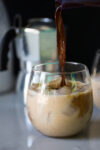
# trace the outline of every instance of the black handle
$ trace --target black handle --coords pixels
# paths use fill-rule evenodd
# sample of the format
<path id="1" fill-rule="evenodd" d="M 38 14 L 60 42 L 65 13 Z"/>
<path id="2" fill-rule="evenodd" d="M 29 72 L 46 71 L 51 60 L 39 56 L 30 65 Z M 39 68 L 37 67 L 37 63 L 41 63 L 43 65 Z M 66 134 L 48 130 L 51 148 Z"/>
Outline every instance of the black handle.
<path id="1" fill-rule="evenodd" d="M 3 38 L 2 42 L 1 40 L 0 51 L 0 69 L 1 71 L 6 70 L 7 70 L 8 55 L 9 49 L 9 44 L 16 36 L 16 29 L 15 28 L 11 28 L 5 35 Z"/>

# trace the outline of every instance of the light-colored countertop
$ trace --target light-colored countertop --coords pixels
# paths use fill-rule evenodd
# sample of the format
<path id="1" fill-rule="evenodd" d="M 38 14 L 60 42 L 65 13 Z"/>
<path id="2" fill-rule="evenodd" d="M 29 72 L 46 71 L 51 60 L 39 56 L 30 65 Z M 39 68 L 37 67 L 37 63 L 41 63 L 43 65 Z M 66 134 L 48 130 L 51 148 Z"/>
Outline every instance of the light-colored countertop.
<path id="1" fill-rule="evenodd" d="M 25 116 L 25 108 L 23 104 L 23 98 L 22 93 L 17 94 L 15 93 L 8 93 L 10 94 L 0 95 L 0 150 L 100 150 L 100 110 L 96 108 L 94 108 L 94 111 L 92 119 L 90 124 L 86 130 L 78 135 L 73 137 L 69 138 L 60 139 L 47 137 L 43 135 L 37 131 L 33 128 L 32 130 L 31 126 L 28 123 L 27 119 Z"/>

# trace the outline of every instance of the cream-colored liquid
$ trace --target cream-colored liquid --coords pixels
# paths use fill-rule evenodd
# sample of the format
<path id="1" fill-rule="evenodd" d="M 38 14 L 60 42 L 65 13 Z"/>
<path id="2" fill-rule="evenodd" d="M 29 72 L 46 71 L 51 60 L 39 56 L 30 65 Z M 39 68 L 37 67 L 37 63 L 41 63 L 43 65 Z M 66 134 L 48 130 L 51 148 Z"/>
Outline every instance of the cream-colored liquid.
<path id="1" fill-rule="evenodd" d="M 93 95 L 93 100 L 95 105 L 100 108 L 100 74 L 94 77 L 92 77 L 92 81 Z"/>
<path id="2" fill-rule="evenodd" d="M 71 93 L 66 95 L 49 95 L 38 93 L 34 93 L 32 89 L 30 89 L 28 90 L 27 101 L 27 109 L 29 117 L 33 125 L 41 132 L 46 135 L 50 136 L 59 137 L 70 136 L 75 134 L 81 131 L 87 124 L 91 117 L 92 113 L 92 93 L 91 89 L 86 90 L 82 92 Z"/>

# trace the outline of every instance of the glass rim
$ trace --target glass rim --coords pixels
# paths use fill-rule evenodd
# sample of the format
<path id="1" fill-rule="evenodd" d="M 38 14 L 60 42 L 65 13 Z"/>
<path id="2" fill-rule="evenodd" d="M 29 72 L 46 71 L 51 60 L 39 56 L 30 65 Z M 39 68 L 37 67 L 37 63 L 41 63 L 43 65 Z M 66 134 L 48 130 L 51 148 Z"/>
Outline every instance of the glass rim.
<path id="1" fill-rule="evenodd" d="M 39 67 L 44 66 L 52 64 L 56 65 L 56 64 L 60 65 L 58 61 L 54 62 L 42 63 L 41 63 L 33 66 L 32 69 L 32 73 L 33 71 L 36 72 L 40 73 L 39 72 L 41 73 L 52 74 L 62 74 L 62 72 L 58 72 L 57 70 L 57 72 L 43 71 L 42 71 L 38 69 L 35 68 Z M 65 74 L 76 74 L 86 71 L 84 72 L 88 71 L 88 69 L 86 65 L 81 63 L 68 61 L 64 63 L 67 64 L 79 65 L 83 66 L 83 69 L 81 69 L 78 71 L 74 71 L 66 72 L 65 70 Z"/>

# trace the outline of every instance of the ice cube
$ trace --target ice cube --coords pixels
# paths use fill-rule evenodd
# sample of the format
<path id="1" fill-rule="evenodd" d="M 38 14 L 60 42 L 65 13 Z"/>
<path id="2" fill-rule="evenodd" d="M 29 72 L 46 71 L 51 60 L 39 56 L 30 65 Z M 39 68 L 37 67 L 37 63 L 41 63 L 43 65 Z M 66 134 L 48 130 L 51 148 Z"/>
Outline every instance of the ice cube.
<path id="1" fill-rule="evenodd" d="M 60 95 L 66 95 L 71 93 L 71 88 L 65 86 L 57 90 L 57 93 Z"/>
<path id="2" fill-rule="evenodd" d="M 49 82 L 47 86 L 52 89 L 59 89 L 61 84 L 61 77 L 60 77 L 56 79 L 50 82 Z"/>

